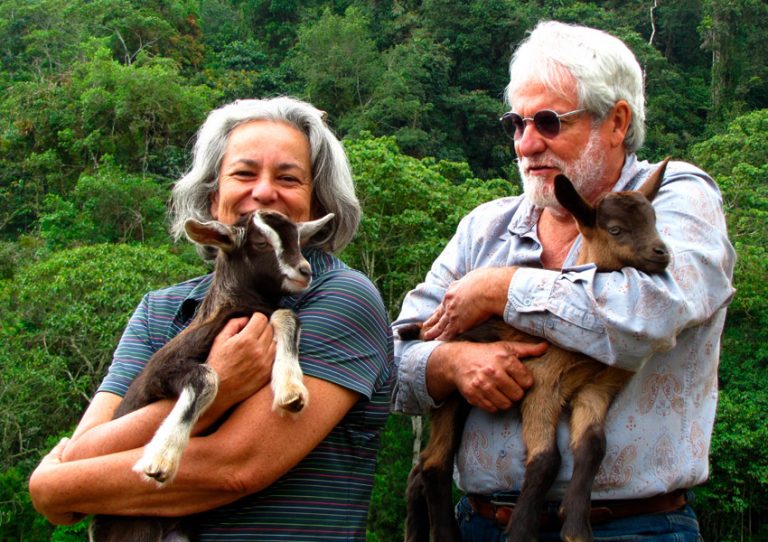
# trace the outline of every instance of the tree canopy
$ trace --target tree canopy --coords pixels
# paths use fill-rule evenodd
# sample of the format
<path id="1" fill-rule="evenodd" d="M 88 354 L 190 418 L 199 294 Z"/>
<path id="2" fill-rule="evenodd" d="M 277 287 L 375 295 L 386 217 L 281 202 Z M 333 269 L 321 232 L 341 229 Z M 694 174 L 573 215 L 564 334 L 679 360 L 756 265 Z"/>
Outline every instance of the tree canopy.
<path id="1" fill-rule="evenodd" d="M 341 257 L 376 281 L 393 318 L 405 293 L 421 280 L 465 213 L 482 201 L 520 193 L 514 152 L 499 126 L 511 51 L 540 19 L 587 24 L 610 32 L 627 42 L 644 68 L 647 90 L 647 142 L 638 154 L 652 160 L 668 156 L 690 160 L 711 173 L 722 189 L 730 234 L 738 254 L 733 301 L 723 338 L 718 419 L 713 440 L 711 479 L 697 491 L 696 509 L 708 540 L 765 540 L 768 535 L 768 474 L 766 470 L 768 329 L 766 222 L 768 211 L 768 48 L 764 37 L 768 8 L 761 0 L 600 1 L 548 0 L 333 0 L 0 0 L 0 345 L 0 540 L 83 539 L 82 527 L 54 530 L 30 508 L 25 478 L 56 436 L 69 433 L 101 378 L 127 318 L 144 292 L 205 272 L 190 247 L 170 245 L 165 214 L 170 185 L 187 169 L 195 132 L 210 109 L 238 98 L 295 95 L 325 110 L 348 153 L 365 215 L 358 235 Z M 410 423 L 402 417 L 390 417 L 379 458 L 367 539 L 386 542 L 402 538 L 403 491 L 411 457 Z"/>

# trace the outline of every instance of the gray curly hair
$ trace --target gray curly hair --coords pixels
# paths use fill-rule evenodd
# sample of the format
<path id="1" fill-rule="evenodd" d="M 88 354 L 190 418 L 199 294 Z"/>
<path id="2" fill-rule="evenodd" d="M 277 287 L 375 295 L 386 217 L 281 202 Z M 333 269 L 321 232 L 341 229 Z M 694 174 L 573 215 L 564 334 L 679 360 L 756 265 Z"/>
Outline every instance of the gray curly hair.
<path id="1" fill-rule="evenodd" d="M 185 236 L 184 223 L 191 218 L 201 221 L 213 220 L 211 213 L 211 197 L 218 189 L 219 170 L 230 135 L 237 126 L 254 120 L 266 120 L 289 123 L 308 136 L 313 177 L 311 206 L 313 218 L 318 218 L 328 213 L 335 213 L 334 219 L 306 245 L 332 252 L 341 251 L 354 237 L 361 218 L 361 208 L 356 195 L 349 163 L 342 145 L 323 120 L 324 113 L 308 103 L 291 97 L 277 97 L 269 99 L 249 99 L 239 100 L 212 111 L 198 132 L 193 152 L 193 163 L 190 170 L 175 183 L 172 192 L 170 215 L 172 236 L 177 240 Z M 202 252 L 203 257 L 210 258 L 210 253 Z"/>
<path id="2" fill-rule="evenodd" d="M 526 39 L 518 46 L 510 63 L 510 81 L 505 92 L 507 103 L 513 107 L 513 96 L 523 87 L 533 82 L 540 83 L 554 92 L 566 95 L 565 84 L 575 79 L 580 104 L 599 121 L 604 120 L 618 100 L 626 100 L 632 112 L 632 120 L 624 141 L 627 153 L 633 153 L 642 146 L 645 138 L 645 113 L 643 72 L 633 53 L 621 40 L 605 32 L 592 28 L 553 21 L 545 21 L 539 23 Z"/>

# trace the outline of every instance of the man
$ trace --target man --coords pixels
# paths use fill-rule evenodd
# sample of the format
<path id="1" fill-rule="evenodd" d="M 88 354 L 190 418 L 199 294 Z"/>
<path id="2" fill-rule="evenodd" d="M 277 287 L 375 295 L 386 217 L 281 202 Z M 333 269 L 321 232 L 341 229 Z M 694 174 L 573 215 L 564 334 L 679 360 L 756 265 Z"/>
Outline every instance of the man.
<path id="1" fill-rule="evenodd" d="M 607 453 L 592 491 L 593 507 L 610 511 L 592 519 L 594 535 L 601 540 L 643 533 L 651 541 L 676 532 L 682 541 L 700 538 L 694 513 L 685 502 L 686 489 L 705 481 L 708 473 L 708 452 L 716 406 L 719 341 L 729 300 L 735 254 L 727 238 L 720 193 L 708 174 L 684 162 L 671 162 L 654 203 L 659 230 L 673 257 L 667 272 L 651 276 L 632 269 L 599 274 L 592 265 L 572 266 L 579 248 L 579 234 L 573 219 L 556 201 L 553 191 L 554 176 L 563 172 L 590 202 L 606 192 L 638 188 L 655 166 L 635 157 L 644 140 L 644 103 L 642 71 L 634 56 L 620 40 L 598 30 L 552 22 L 540 23 L 513 55 L 506 97 L 511 109 L 501 120 L 512 134 L 525 194 L 483 204 L 462 220 L 455 235 L 435 262 L 424 282 L 407 295 L 395 326 L 425 320 L 427 342 L 396 341 L 398 373 L 394 410 L 420 415 L 457 389 L 474 407 L 467 420 L 457 461 L 457 483 L 466 494 L 456 509 L 463 540 L 504 540 L 502 523 L 522 484 L 525 457 L 517 409 L 511 408 L 534 382 L 519 359 L 541 353 L 541 347 L 509 343 L 476 344 L 444 341 L 497 314 L 509 324 L 556 344 L 636 373 L 614 402 L 607 420 Z M 561 421 L 557 439 L 564 458 L 546 510 L 556 511 L 573 466 L 566 425 Z M 559 527 L 545 523 L 541 540 L 559 540 Z"/>

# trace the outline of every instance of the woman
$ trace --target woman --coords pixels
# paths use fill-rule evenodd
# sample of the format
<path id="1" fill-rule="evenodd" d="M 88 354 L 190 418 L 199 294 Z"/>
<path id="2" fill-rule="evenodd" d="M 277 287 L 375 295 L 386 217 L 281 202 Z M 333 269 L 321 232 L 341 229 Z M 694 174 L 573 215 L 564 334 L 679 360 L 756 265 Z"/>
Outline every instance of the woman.
<path id="1" fill-rule="evenodd" d="M 313 270 L 313 285 L 301 295 L 284 298 L 282 304 L 296 311 L 302 323 L 300 356 L 311 401 L 296 418 L 272 412 L 269 377 L 274 355 L 272 329 L 263 315 L 231 320 L 217 338 L 207 361 L 221 377 L 216 401 L 198 423 L 175 480 L 161 490 L 143 480 L 130 469 L 172 405 L 164 400 L 112 421 L 112 415 L 131 381 L 155 351 L 188 325 L 210 284 L 210 274 L 146 295 L 129 322 L 115 353 L 113 364 L 70 440 L 63 441 L 40 463 L 29 483 L 34 506 L 54 524 L 70 524 L 89 514 L 184 516 L 194 515 L 200 541 L 238 536 L 238 540 L 364 540 L 366 518 L 380 433 L 387 415 L 392 373 L 392 346 L 385 310 L 379 294 L 368 279 L 332 255 L 351 240 L 359 223 L 360 211 L 344 149 L 322 120 L 322 113 L 307 103 L 283 97 L 267 100 L 240 100 L 212 112 L 199 131 L 191 171 L 173 187 L 172 229 L 177 238 L 183 235 L 183 223 L 189 218 L 234 223 L 240 216 L 257 209 L 278 210 L 298 222 L 335 212 L 335 218 L 303 250 Z"/>

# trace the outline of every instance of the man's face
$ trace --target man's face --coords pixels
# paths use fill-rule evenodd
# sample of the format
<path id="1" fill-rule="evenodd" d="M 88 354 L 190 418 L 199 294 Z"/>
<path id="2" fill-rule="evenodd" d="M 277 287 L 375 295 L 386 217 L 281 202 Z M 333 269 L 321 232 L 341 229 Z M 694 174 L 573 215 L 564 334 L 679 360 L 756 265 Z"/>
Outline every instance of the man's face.
<path id="1" fill-rule="evenodd" d="M 562 210 L 554 195 L 554 178 L 561 173 L 568 177 L 582 196 L 589 200 L 606 190 L 606 169 L 609 146 L 604 125 L 593 126 L 594 119 L 587 111 L 561 119 L 561 128 L 557 135 L 549 138 L 542 135 L 531 121 L 527 121 L 524 132 L 515 142 L 515 150 L 518 157 L 518 165 L 526 195 L 536 206 Z M 532 117 L 538 111 L 548 109 L 561 114 L 581 108 L 574 90 L 568 98 L 548 90 L 542 84 L 531 84 L 513 95 L 514 111 L 524 117 Z"/>

